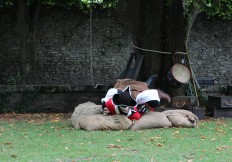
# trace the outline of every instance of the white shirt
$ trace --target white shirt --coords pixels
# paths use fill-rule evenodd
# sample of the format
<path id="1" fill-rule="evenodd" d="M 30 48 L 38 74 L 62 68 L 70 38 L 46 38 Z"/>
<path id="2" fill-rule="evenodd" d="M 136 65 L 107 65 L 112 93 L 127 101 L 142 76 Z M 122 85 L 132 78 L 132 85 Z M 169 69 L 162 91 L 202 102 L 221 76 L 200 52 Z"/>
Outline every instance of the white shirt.
<path id="1" fill-rule="evenodd" d="M 152 100 L 156 100 L 160 102 L 160 97 L 159 99 L 158 91 L 154 89 L 147 89 L 149 90 L 145 90 L 137 95 L 136 100 L 137 105 L 140 105 Z"/>

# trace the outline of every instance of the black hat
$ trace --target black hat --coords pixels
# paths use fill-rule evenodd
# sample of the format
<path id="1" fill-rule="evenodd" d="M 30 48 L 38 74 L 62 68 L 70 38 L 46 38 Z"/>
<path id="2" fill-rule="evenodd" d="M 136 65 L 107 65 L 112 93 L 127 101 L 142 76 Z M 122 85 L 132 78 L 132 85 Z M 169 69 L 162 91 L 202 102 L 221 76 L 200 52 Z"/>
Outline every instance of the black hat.
<path id="1" fill-rule="evenodd" d="M 134 106 L 136 105 L 136 101 L 134 99 L 131 95 L 130 87 L 129 86 L 120 93 L 115 94 L 113 97 L 113 103 L 116 105 L 121 105 Z"/>

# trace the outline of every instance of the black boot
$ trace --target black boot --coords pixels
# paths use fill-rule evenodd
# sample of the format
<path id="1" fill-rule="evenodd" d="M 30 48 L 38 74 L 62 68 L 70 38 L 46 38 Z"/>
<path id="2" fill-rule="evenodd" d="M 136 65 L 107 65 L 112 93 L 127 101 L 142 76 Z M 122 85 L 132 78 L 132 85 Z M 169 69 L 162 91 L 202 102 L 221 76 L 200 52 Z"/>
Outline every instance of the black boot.
<path id="1" fill-rule="evenodd" d="M 155 84 L 156 79 L 157 81 L 158 75 L 153 75 L 149 77 L 146 82 L 148 84 L 148 88 L 151 89 L 153 89 Z"/>

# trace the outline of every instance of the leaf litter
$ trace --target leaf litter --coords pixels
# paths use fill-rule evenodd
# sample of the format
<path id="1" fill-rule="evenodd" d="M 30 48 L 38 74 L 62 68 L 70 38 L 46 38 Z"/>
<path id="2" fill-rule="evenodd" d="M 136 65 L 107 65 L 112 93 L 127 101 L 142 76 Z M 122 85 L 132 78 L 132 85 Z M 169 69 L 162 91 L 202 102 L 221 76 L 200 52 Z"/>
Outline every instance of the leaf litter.
<path id="1" fill-rule="evenodd" d="M 28 113 L 24 114 L 10 113 L 6 113 L 4 114 L 0 114 L 0 121 L 11 122 L 21 121 L 25 121 L 29 123 L 40 123 L 48 121 L 51 122 L 59 122 L 63 120 L 69 119 L 71 117 L 71 113 Z"/>

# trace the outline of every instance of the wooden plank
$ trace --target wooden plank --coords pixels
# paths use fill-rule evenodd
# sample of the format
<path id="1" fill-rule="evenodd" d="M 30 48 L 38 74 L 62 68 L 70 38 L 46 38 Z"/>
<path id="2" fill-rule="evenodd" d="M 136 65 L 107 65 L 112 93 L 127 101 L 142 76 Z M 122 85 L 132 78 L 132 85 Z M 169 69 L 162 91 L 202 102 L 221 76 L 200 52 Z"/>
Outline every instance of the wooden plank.
<path id="1" fill-rule="evenodd" d="M 208 96 L 208 100 L 209 104 L 210 107 L 225 108 L 232 108 L 232 96 Z"/>
<path id="2" fill-rule="evenodd" d="M 186 109 L 198 106 L 197 103 L 197 97 L 195 96 L 174 96 L 176 97 L 172 97 L 172 106 L 173 108 L 177 108 Z"/>
<path id="3" fill-rule="evenodd" d="M 143 61 L 144 55 L 141 55 L 137 54 L 136 56 L 135 69 L 134 79 L 136 80 L 138 76 L 141 66 Z"/>
<path id="4" fill-rule="evenodd" d="M 219 117 L 232 118 L 232 109 L 229 109 L 228 107 L 228 109 L 214 108 L 214 117 Z"/>
<path id="5" fill-rule="evenodd" d="M 138 76 L 141 66 L 143 61 L 144 55 L 136 54 L 136 55 L 133 53 L 131 53 L 130 57 L 127 64 L 126 69 L 120 74 L 119 79 L 123 79 L 127 78 L 136 80 Z"/>
<path id="6" fill-rule="evenodd" d="M 127 63 L 125 70 L 121 72 L 120 76 L 119 74 L 119 79 L 129 78 L 128 75 L 129 71 L 131 71 L 131 65 L 135 55 L 136 54 L 132 53 L 131 54 Z"/>

